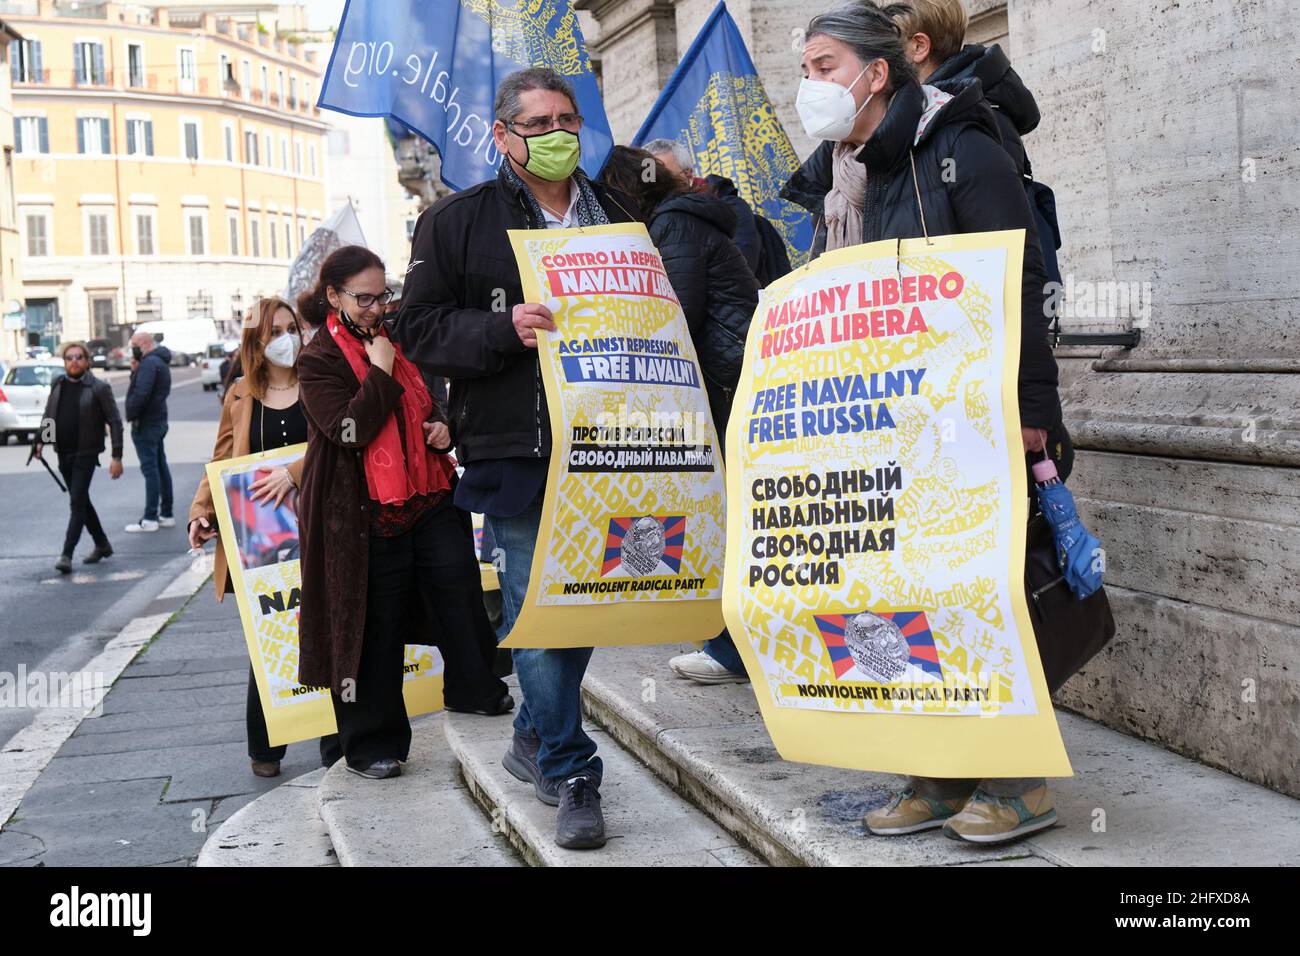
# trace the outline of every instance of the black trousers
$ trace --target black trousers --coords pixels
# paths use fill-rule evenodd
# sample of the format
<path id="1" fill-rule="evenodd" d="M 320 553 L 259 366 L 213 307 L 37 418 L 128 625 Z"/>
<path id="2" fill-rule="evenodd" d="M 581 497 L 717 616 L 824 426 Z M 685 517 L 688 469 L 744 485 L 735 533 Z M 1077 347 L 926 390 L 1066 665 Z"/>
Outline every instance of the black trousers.
<path id="1" fill-rule="evenodd" d="M 109 542 L 89 496 L 89 488 L 98 464 L 97 456 L 59 453 L 58 458 L 58 468 L 68 488 L 70 507 L 70 515 L 61 554 L 71 557 L 80 539 L 83 528 L 88 530 L 96 546 L 107 547 Z"/>
<path id="2" fill-rule="evenodd" d="M 272 747 L 269 743 L 266 723 L 255 679 L 253 667 L 250 662 L 246 707 L 246 730 L 249 758 L 264 762 L 277 762 L 283 759 L 287 751 L 286 745 Z M 328 768 L 342 756 L 337 733 L 321 737 L 319 742 L 322 765 Z"/>
<path id="3" fill-rule="evenodd" d="M 402 696 L 405 644 L 435 641 L 444 661 L 444 698 L 448 705 L 464 711 L 493 706 L 507 691 L 505 683 L 493 674 L 496 640 L 484 607 L 480 573 L 474 555 L 471 535 L 448 495 L 404 534 L 392 537 L 370 536 L 366 621 L 358 673 L 349 701 L 334 692 L 333 699 L 340 740 L 347 763 L 361 769 L 380 759 L 407 760 L 412 732 Z M 407 612 L 417 600 L 438 629 L 435 635 L 412 634 Z"/>

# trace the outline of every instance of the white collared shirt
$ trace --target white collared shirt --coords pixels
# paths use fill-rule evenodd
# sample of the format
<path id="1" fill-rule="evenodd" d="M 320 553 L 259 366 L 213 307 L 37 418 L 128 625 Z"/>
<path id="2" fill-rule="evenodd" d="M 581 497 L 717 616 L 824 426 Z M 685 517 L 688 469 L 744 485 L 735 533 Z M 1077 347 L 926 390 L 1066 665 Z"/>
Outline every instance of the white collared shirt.
<path id="1" fill-rule="evenodd" d="M 569 228 L 575 224 L 575 215 L 579 192 L 576 181 L 570 178 L 570 202 L 563 219 L 557 218 L 544 204 L 537 202 L 542 211 L 546 228 Z"/>

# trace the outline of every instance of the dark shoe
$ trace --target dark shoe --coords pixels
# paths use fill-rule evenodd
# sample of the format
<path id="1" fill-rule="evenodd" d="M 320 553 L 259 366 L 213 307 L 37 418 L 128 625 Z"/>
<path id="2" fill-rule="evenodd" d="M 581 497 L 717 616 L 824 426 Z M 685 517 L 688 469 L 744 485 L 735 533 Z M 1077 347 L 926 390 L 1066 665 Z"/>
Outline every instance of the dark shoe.
<path id="1" fill-rule="evenodd" d="M 83 560 L 83 564 L 94 564 L 105 558 L 111 557 L 114 553 L 111 544 L 102 547 L 96 546 Z"/>
<path id="2" fill-rule="evenodd" d="M 280 775 L 280 761 L 261 761 L 253 759 L 251 762 L 252 771 L 256 776 L 266 778 L 272 778 Z"/>
<path id="3" fill-rule="evenodd" d="M 67 555 L 61 555 L 55 564 L 54 568 L 64 575 L 71 573 L 72 569 L 71 557 Z"/>
<path id="4" fill-rule="evenodd" d="M 401 766 L 398 760 L 391 758 L 386 758 L 375 761 L 365 768 L 359 769 L 347 763 L 348 771 L 369 779 L 384 779 L 396 777 L 401 775 Z"/>
<path id="5" fill-rule="evenodd" d="M 495 702 L 489 706 L 477 708 L 460 708 L 444 702 L 444 708 L 450 712 L 463 713 L 485 716 L 497 716 L 506 714 L 512 711 L 514 707 L 514 699 L 509 693 L 505 693 Z"/>
<path id="6" fill-rule="evenodd" d="M 538 799 L 548 806 L 559 806 L 560 801 L 558 784 L 546 780 L 542 775 L 537 763 L 537 751 L 541 741 L 536 738 L 527 738 L 516 733 L 508 750 L 502 760 L 503 765 L 515 778 L 533 785 Z"/>
<path id="7" fill-rule="evenodd" d="M 560 803 L 557 819 L 556 842 L 559 847 L 570 849 L 586 849 L 602 847 L 606 843 L 604 820 L 600 805 L 601 800 L 598 785 L 589 776 L 577 775 L 560 784 Z"/>

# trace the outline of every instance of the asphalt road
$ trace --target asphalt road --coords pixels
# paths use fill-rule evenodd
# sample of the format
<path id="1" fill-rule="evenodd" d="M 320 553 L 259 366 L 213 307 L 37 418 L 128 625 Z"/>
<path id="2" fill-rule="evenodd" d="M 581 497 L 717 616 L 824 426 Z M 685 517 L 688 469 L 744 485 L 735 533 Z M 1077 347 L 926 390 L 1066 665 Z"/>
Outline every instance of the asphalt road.
<path id="1" fill-rule="evenodd" d="M 60 575 L 54 568 L 68 520 L 67 498 L 37 461 L 26 467 L 29 445 L 0 445 L 0 671 L 15 675 L 21 663 L 29 670 L 71 672 L 83 666 L 185 566 L 187 546 L 184 527 L 191 498 L 212 451 L 221 408 L 215 393 L 202 390 L 197 369 L 173 369 L 173 389 L 169 402 L 169 432 L 164 443 L 174 483 L 176 527 L 149 534 L 126 534 L 123 527 L 142 516 L 144 501 L 144 482 L 127 428 L 123 476 L 115 481 L 109 479 L 107 449 L 91 487 L 91 497 L 114 548 L 115 556 L 90 567 L 80 562 L 94 545 L 85 532 L 75 554 L 73 575 Z M 0 706 L 0 744 L 31 720 L 30 711 Z M 106 375 L 122 408 L 128 372 L 111 372 Z"/>

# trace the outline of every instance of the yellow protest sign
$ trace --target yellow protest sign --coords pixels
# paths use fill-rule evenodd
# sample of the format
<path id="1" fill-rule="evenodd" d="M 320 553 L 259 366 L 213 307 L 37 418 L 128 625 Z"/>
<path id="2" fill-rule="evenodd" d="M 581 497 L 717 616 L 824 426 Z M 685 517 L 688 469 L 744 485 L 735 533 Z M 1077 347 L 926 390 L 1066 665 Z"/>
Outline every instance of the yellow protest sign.
<path id="1" fill-rule="evenodd" d="M 249 487 L 275 467 L 286 466 L 304 456 L 307 446 L 300 444 L 244 457 L 209 463 L 206 467 L 219 529 L 218 547 L 224 547 L 271 745 L 276 746 L 327 735 L 337 731 L 328 688 L 305 687 L 297 682 L 299 649 L 298 627 L 301 592 L 296 491 L 290 493 L 278 507 L 253 501 Z M 436 647 L 407 645 L 403 694 L 408 715 L 413 716 L 442 708 L 444 666 Z"/>
<path id="2" fill-rule="evenodd" d="M 1023 590 L 1028 488 L 1017 405 L 1023 231 L 865 244 L 832 252 L 767 287 L 749 331 L 745 363 L 728 430 L 729 504 L 724 610 L 775 745 L 786 759 L 861 769 L 950 777 L 1053 776 L 1071 773 L 1043 675 Z"/>
<path id="3" fill-rule="evenodd" d="M 655 248 L 643 224 L 623 224 L 582 228 L 509 232 L 527 301 L 544 303 L 554 312 L 557 333 L 538 332 L 540 366 L 549 408 L 552 439 L 546 494 L 527 596 L 505 647 L 572 647 L 707 640 L 722 630 L 720 603 L 725 511 L 720 449 L 690 331 Z"/>

